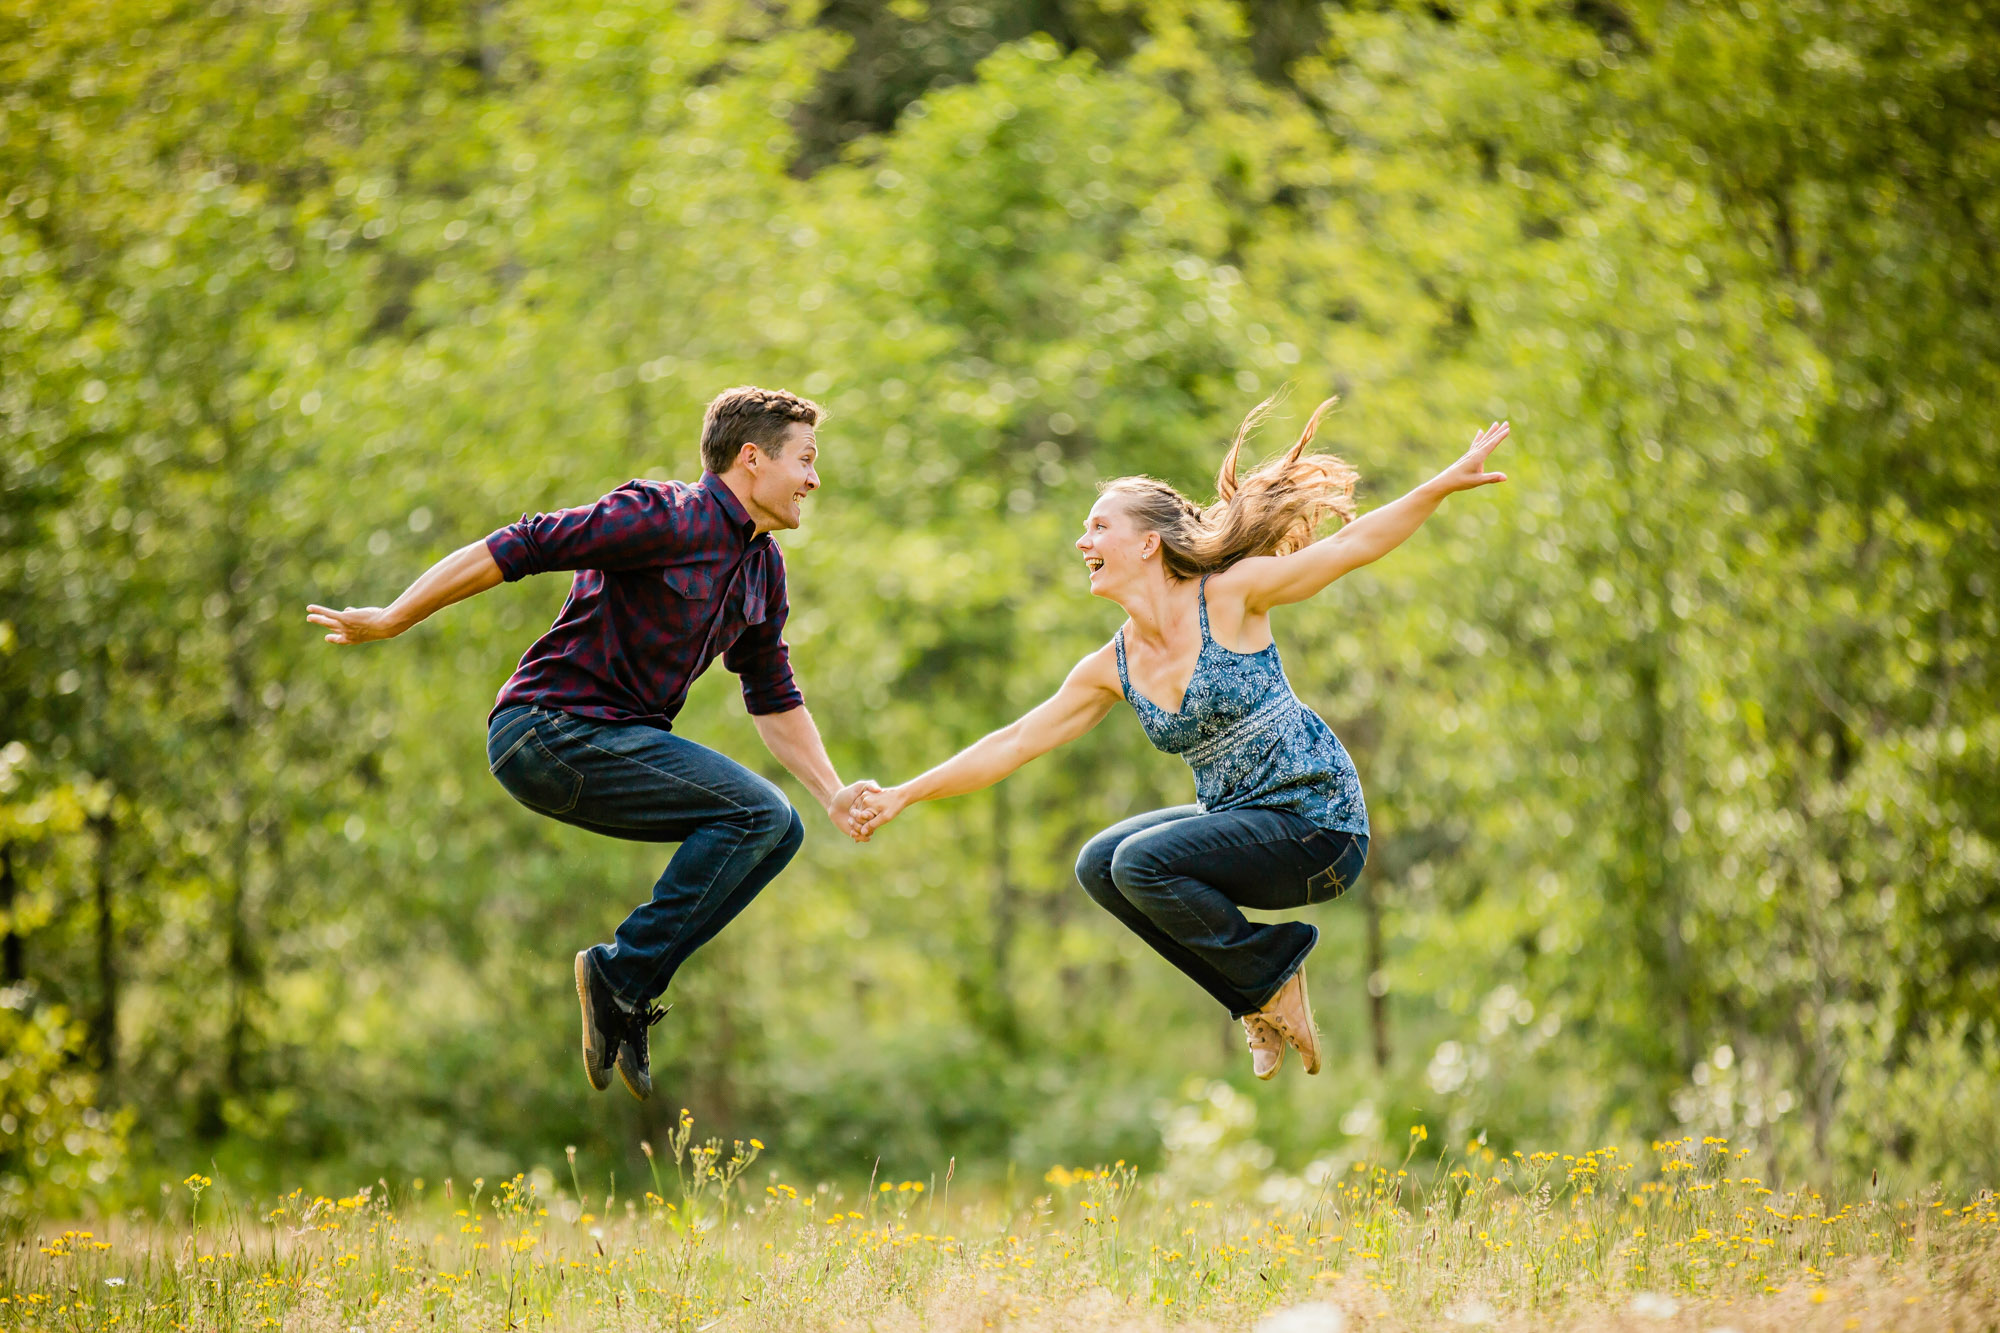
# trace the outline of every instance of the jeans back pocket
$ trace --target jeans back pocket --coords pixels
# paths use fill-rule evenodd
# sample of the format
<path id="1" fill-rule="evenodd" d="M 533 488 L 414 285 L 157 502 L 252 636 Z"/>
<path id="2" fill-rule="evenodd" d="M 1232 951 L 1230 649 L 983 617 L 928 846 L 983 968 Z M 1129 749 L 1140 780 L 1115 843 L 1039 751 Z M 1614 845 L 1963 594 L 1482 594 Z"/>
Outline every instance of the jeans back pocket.
<path id="1" fill-rule="evenodd" d="M 549 815 L 562 815 L 574 810 L 580 800 L 583 776 L 552 753 L 538 736 L 536 728 L 530 728 L 489 768 L 493 775 L 516 800 L 530 808 Z"/>
<path id="2" fill-rule="evenodd" d="M 1332 901 L 1344 895 L 1357 880 L 1366 860 L 1366 840 L 1352 834 L 1317 829 L 1302 842 L 1325 860 L 1325 865 L 1307 880 L 1306 893 L 1309 905 Z"/>

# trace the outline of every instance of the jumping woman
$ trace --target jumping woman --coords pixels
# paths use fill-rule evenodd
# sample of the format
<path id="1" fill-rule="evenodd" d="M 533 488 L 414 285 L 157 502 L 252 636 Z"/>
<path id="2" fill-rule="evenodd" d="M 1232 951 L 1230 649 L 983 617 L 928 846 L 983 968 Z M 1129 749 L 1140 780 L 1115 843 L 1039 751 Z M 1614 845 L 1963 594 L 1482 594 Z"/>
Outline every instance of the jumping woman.
<path id="1" fill-rule="evenodd" d="M 1193 769 L 1198 802 L 1136 816 L 1099 833 L 1081 850 L 1076 875 L 1090 895 L 1243 1022 L 1257 1077 L 1275 1076 L 1288 1043 L 1297 1049 L 1307 1074 L 1319 1072 L 1320 1053 L 1302 966 L 1319 933 L 1305 922 L 1252 923 L 1240 909 L 1287 910 L 1334 899 L 1353 885 L 1367 859 L 1369 825 L 1356 770 L 1333 730 L 1293 694 L 1271 634 L 1270 611 L 1314 596 L 1343 575 L 1380 558 L 1409 538 L 1451 493 L 1506 480 L 1484 464 L 1510 430 L 1500 421 L 1478 433 L 1460 460 L 1391 504 L 1355 518 L 1356 471 L 1334 455 L 1305 452 L 1331 401 L 1321 404 L 1287 453 L 1238 480 L 1238 461 L 1249 434 L 1271 408 L 1268 400 L 1247 417 L 1219 468 L 1216 502 L 1204 509 L 1151 477 L 1124 477 L 1104 484 L 1078 541 L 1092 593 L 1118 603 L 1128 617 L 1109 643 L 1079 662 L 1053 697 L 923 775 L 856 800 L 856 822 L 870 835 L 912 803 L 976 792 L 1095 727 L 1122 698 L 1131 705 L 1156 748 L 1182 756 Z M 1331 513 L 1344 520 L 1333 536 L 1315 541 L 1316 528 Z"/>

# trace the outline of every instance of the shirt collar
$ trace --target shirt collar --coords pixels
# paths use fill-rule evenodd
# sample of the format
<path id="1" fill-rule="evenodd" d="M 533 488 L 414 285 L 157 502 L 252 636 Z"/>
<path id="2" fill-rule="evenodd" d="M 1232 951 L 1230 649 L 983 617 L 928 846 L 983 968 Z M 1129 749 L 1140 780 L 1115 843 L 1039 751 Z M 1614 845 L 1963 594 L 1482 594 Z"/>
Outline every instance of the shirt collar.
<path id="1" fill-rule="evenodd" d="M 725 514 L 747 545 L 757 537 L 754 522 L 736 496 L 717 474 L 705 471 L 699 484 L 700 488 L 712 496 L 721 506 Z"/>

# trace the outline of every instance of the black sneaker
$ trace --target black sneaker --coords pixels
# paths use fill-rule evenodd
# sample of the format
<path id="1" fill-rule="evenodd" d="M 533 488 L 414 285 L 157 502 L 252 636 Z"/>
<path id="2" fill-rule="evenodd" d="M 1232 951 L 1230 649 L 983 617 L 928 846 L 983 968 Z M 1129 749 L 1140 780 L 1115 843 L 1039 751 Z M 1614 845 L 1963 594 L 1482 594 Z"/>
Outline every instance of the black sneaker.
<path id="1" fill-rule="evenodd" d="M 643 1101 L 650 1097 L 652 1090 L 649 1057 L 649 1029 L 665 1017 L 668 1010 L 652 1003 L 640 1010 L 631 1012 L 619 1011 L 625 1025 L 615 1052 L 615 1067 L 633 1097 Z"/>
<path id="2" fill-rule="evenodd" d="M 610 986 L 595 963 L 590 950 L 583 950 L 575 956 L 575 980 L 582 1013 L 582 1054 L 587 1079 L 594 1090 L 602 1091 L 609 1086 L 611 1069 L 618 1055 L 629 1016 L 618 1004 Z"/>

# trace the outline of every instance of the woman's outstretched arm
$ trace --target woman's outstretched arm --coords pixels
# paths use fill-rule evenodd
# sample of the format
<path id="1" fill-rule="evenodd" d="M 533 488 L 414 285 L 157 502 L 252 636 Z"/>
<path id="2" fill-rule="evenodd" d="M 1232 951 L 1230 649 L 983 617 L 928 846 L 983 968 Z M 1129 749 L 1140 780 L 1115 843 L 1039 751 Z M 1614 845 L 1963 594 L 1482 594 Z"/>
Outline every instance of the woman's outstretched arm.
<path id="1" fill-rule="evenodd" d="M 1261 613 L 1273 606 L 1298 602 L 1312 597 L 1345 574 L 1381 558 L 1409 538 L 1451 493 L 1505 481 L 1505 473 L 1485 471 L 1487 457 L 1509 436 L 1509 423 L 1497 421 L 1475 436 L 1467 452 L 1450 467 L 1398 499 L 1352 521 L 1331 536 L 1286 556 L 1246 558 L 1211 580 L 1211 589 L 1241 594 L 1250 613 Z"/>
<path id="2" fill-rule="evenodd" d="M 1012 723 L 985 736 L 950 759 L 901 785 L 863 794 L 856 801 L 856 812 L 866 812 L 870 834 L 915 802 L 967 794 L 991 786 L 1031 760 L 1083 735 L 1102 720 L 1121 697 L 1112 648 L 1108 645 L 1076 664 L 1057 693 Z"/>

